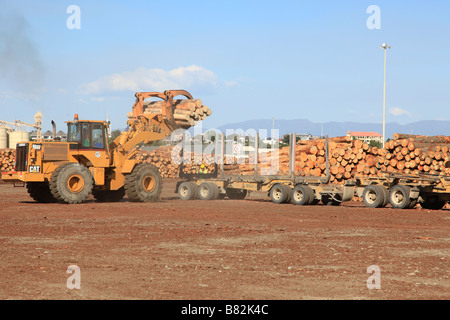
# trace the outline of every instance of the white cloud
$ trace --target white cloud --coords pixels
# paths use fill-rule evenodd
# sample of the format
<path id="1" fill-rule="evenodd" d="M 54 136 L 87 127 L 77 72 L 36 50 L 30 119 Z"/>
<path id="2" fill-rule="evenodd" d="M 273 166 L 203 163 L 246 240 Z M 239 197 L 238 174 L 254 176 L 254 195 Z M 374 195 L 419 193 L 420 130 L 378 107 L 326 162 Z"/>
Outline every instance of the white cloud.
<path id="1" fill-rule="evenodd" d="M 226 87 L 231 88 L 236 86 L 237 85 L 237 81 L 224 81 L 225 88 Z"/>
<path id="2" fill-rule="evenodd" d="M 389 109 L 389 113 L 394 116 L 401 116 L 405 115 L 407 116 L 411 116 L 411 114 L 407 111 L 403 109 L 396 107 Z"/>
<path id="3" fill-rule="evenodd" d="M 102 77 L 93 82 L 82 84 L 79 89 L 82 94 L 97 94 L 107 92 L 111 92 L 130 91 L 134 92 L 145 91 L 163 91 L 173 89 L 197 90 L 204 92 L 215 92 L 217 85 L 217 77 L 213 72 L 199 66 L 194 65 L 186 67 L 181 67 L 168 71 L 161 69 L 154 69 L 140 68 L 130 72 L 117 73 Z"/>
<path id="4" fill-rule="evenodd" d="M 25 92 L 21 91 L 5 91 L 0 94 L 1 99 L 3 102 L 8 100 L 12 100 L 16 99 L 21 100 L 27 102 L 40 102 L 41 99 L 44 94 L 49 90 L 45 87 L 41 87 L 37 88 L 31 89 Z"/>

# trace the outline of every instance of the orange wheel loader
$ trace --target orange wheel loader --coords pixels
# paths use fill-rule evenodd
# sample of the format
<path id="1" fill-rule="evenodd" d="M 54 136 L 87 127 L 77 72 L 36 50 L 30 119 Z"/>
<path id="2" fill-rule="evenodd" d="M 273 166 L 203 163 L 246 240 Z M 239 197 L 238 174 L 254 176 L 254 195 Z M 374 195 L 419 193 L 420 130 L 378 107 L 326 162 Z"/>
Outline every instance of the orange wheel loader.
<path id="1" fill-rule="evenodd" d="M 186 90 L 170 90 L 163 92 L 142 92 L 136 93 L 136 100 L 132 112 L 127 123 L 128 129 L 112 142 L 108 144 L 109 123 L 102 121 L 80 120 L 76 114 L 74 121 L 68 121 L 67 142 L 43 140 L 28 142 L 18 143 L 16 147 L 16 157 L 15 172 L 2 172 L 2 181 L 24 182 L 29 194 L 35 201 L 45 203 L 57 202 L 70 204 L 83 203 L 91 194 L 99 201 L 120 201 L 126 194 L 131 201 L 140 202 L 154 201 L 159 198 L 162 188 L 162 179 L 157 167 L 151 164 L 137 164 L 135 158 L 139 145 L 163 139 L 181 126 L 174 120 L 174 97 L 181 95 L 188 99 L 194 99 Z M 144 99 L 153 97 L 164 100 L 161 114 L 144 113 Z M 56 129 L 53 121 L 54 137 Z"/>

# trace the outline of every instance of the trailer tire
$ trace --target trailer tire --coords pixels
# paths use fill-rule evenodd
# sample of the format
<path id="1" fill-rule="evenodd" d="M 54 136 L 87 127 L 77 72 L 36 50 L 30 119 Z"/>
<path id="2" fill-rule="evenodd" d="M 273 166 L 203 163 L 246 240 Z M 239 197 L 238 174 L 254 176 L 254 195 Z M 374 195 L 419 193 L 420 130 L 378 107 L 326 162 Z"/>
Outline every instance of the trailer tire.
<path id="1" fill-rule="evenodd" d="M 218 198 L 219 194 L 219 189 L 217 185 L 213 183 L 209 182 L 204 182 L 200 184 L 199 189 L 199 198 L 202 200 L 214 200 Z"/>
<path id="2" fill-rule="evenodd" d="M 420 203 L 421 207 L 425 209 L 434 210 L 439 210 L 443 208 L 445 206 L 446 202 L 444 201 L 439 201 L 439 198 L 435 196 L 430 196 L 432 197 L 426 197 L 423 202 Z"/>
<path id="3" fill-rule="evenodd" d="M 368 185 L 364 190 L 362 196 L 363 201 L 366 207 L 373 208 L 381 208 L 385 202 L 385 193 L 382 188 L 384 188 L 384 187 L 377 185 Z"/>
<path id="4" fill-rule="evenodd" d="M 401 185 L 395 185 L 390 189 L 389 196 L 389 202 L 393 208 L 398 209 L 409 209 L 411 204 L 410 194 L 411 188 L 407 186 Z"/>
<path id="5" fill-rule="evenodd" d="M 52 195 L 60 202 L 71 204 L 76 204 L 84 202 L 91 194 L 93 187 L 93 179 L 88 169 L 84 166 L 78 163 L 65 163 L 56 168 L 51 177 L 49 185 Z"/>
<path id="6" fill-rule="evenodd" d="M 273 202 L 277 204 L 285 203 L 290 202 L 290 198 L 291 198 L 290 194 L 292 193 L 289 187 L 285 185 L 280 184 L 276 184 L 271 188 L 270 193 L 270 197 L 272 201 Z"/>
<path id="7" fill-rule="evenodd" d="M 379 185 L 379 187 L 383 192 L 384 196 L 384 200 L 382 206 L 381 206 L 382 208 L 386 207 L 389 202 L 389 193 L 388 189 L 384 186 L 383 185 Z"/>
<path id="8" fill-rule="evenodd" d="M 153 202 L 158 200 L 162 190 L 162 178 L 158 168 L 153 165 L 145 163 L 146 164 L 139 164 L 133 169 L 132 173 L 125 176 L 125 182 L 124 186 L 125 192 L 129 199 L 134 202 Z"/>
<path id="9" fill-rule="evenodd" d="M 117 190 L 94 190 L 93 189 L 92 194 L 95 199 L 100 202 L 117 202 L 121 201 L 124 197 L 125 195 L 125 191 L 123 186 L 122 188 L 121 188 Z"/>
<path id="10" fill-rule="evenodd" d="M 195 183 L 186 181 L 181 183 L 178 188 L 178 192 L 180 199 L 185 200 L 192 200 L 197 198 L 198 196 L 198 192 L 199 188 L 198 187 Z"/>
<path id="11" fill-rule="evenodd" d="M 292 200 L 295 205 L 311 205 L 314 199 L 314 192 L 312 188 L 308 186 L 304 185 L 296 185 L 293 190 L 292 193 Z"/>
<path id="12" fill-rule="evenodd" d="M 44 182 L 27 182 L 26 185 L 27 191 L 32 198 L 36 201 L 40 203 L 56 203 L 57 199 L 53 196 L 50 190 L 49 184 Z"/>
<path id="13" fill-rule="evenodd" d="M 226 189 L 226 194 L 229 199 L 234 200 L 243 200 L 247 195 L 247 190 L 243 189 L 237 189 L 230 188 Z"/>

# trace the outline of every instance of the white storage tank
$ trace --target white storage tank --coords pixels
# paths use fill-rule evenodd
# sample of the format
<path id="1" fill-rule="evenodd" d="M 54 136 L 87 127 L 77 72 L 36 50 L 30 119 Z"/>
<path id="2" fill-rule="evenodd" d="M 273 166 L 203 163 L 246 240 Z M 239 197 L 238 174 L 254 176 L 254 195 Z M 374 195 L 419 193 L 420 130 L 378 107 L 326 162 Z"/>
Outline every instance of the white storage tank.
<path id="1" fill-rule="evenodd" d="M 31 139 L 30 138 L 29 132 L 27 132 L 19 130 L 20 131 L 14 131 L 9 133 L 9 148 L 14 149 L 15 149 L 17 144 L 21 142 L 27 142 Z"/>
<path id="2" fill-rule="evenodd" d="M 4 149 L 8 148 L 8 133 L 6 128 L 0 128 L 0 149 Z"/>

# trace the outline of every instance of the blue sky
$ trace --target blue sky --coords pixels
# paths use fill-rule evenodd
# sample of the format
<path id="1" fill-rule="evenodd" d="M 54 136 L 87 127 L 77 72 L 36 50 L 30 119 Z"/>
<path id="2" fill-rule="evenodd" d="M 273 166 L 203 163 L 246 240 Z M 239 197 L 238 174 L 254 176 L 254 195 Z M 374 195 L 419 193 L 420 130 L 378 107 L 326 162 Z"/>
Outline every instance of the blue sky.
<path id="1" fill-rule="evenodd" d="M 33 122 L 33 116 L 38 110 L 44 114 L 44 128 L 50 128 L 50 121 L 55 120 L 60 128 L 77 113 L 84 119 L 103 120 L 108 114 L 114 128 L 125 128 L 127 112 L 131 111 L 135 91 L 162 91 L 166 89 L 185 89 L 213 110 L 213 115 L 203 122 L 203 127 L 214 128 L 229 123 L 255 119 L 308 119 L 315 122 L 346 121 L 381 123 L 383 95 L 383 51 L 378 47 L 385 42 L 392 46 L 387 56 L 387 121 L 403 124 L 423 120 L 450 120 L 450 19 L 450 1 L 437 1 L 168 1 L 8 1 L 0 3 L 0 120 Z M 80 7 L 81 30 L 68 30 L 66 22 L 70 15 L 65 11 L 72 4 Z M 371 15 L 365 11 L 371 4 L 380 7 L 381 29 L 369 29 L 365 23 Z"/>

